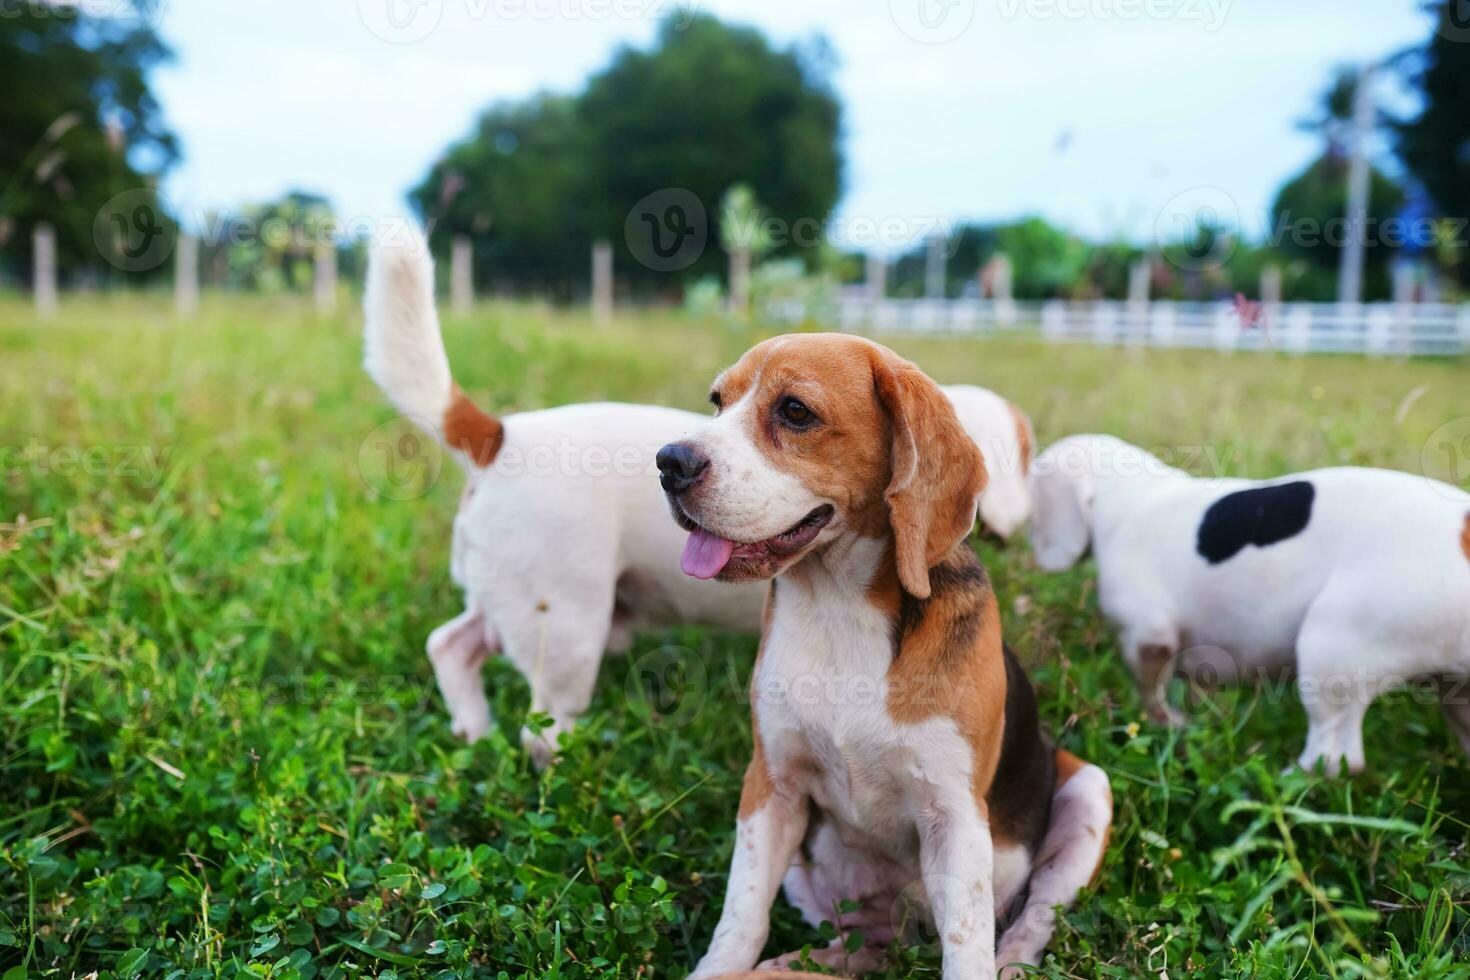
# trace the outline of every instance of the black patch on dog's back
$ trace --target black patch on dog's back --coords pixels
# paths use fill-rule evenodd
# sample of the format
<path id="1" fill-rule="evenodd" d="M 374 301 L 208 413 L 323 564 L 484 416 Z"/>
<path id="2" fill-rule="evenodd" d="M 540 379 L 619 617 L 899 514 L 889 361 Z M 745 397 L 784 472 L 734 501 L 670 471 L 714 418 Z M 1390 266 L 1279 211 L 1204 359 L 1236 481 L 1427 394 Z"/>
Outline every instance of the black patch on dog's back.
<path id="1" fill-rule="evenodd" d="M 1249 545 L 1264 547 L 1290 538 L 1302 532 L 1309 524 L 1316 491 L 1310 482 L 1298 481 L 1277 485 L 1235 492 L 1220 498 L 1208 508 L 1198 528 L 1196 549 L 1211 564 L 1219 564 L 1233 557 Z"/>

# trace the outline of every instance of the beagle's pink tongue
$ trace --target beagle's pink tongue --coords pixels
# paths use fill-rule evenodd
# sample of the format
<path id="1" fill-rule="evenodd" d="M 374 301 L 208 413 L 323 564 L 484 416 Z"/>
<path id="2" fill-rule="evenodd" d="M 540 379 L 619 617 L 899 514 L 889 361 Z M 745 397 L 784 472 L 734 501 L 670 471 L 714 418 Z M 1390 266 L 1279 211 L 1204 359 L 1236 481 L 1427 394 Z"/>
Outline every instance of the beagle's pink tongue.
<path id="1" fill-rule="evenodd" d="M 710 579 L 716 576 L 729 560 L 734 548 L 734 542 L 716 536 L 700 528 L 691 532 L 683 551 L 681 561 L 681 568 L 685 574 L 700 579 Z"/>

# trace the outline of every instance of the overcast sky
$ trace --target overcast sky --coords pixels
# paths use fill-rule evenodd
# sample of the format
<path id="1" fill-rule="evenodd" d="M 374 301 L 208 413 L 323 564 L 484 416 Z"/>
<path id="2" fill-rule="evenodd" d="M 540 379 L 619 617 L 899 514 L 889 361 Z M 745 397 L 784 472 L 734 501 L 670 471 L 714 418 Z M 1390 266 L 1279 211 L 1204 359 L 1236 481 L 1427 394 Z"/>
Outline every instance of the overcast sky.
<path id="1" fill-rule="evenodd" d="M 181 137 L 184 159 L 165 187 L 176 205 L 187 210 L 233 205 L 300 188 L 325 193 L 345 216 L 369 218 L 404 212 L 404 194 L 449 142 L 463 136 L 486 103 L 542 90 L 573 91 L 622 44 L 646 45 L 660 17 L 694 7 L 761 28 L 782 44 L 821 31 L 841 58 L 835 82 L 845 105 L 846 184 L 838 219 L 901 219 L 917 229 L 927 221 L 1007 218 L 1036 212 L 1090 235 L 1147 239 L 1176 202 L 1208 199 L 1237 212 L 1245 231 L 1259 233 L 1274 190 L 1320 149 L 1293 124 L 1311 109 L 1336 63 L 1381 58 L 1425 38 L 1432 25 L 1416 0 L 254 0 L 163 0 L 160 28 L 178 56 L 156 79 L 167 118 Z"/>

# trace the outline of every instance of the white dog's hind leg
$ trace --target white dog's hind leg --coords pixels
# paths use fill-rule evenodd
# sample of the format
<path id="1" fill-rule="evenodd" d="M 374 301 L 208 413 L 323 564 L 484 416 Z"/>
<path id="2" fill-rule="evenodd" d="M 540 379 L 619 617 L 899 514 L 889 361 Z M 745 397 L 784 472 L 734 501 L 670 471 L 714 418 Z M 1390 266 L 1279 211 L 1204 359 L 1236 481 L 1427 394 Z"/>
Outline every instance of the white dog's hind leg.
<path id="1" fill-rule="evenodd" d="M 1391 652 L 1373 647 L 1361 636 L 1324 617 L 1315 620 L 1310 612 L 1297 641 L 1298 674 L 1297 685 L 1309 722 L 1307 742 L 1297 762 L 1302 769 L 1312 771 L 1320 761 L 1326 776 L 1337 777 L 1343 760 L 1352 774 L 1360 773 L 1365 765 L 1362 725 L 1369 706 L 1380 691 L 1382 664 L 1394 662 Z"/>
<path id="2" fill-rule="evenodd" d="M 488 653 L 495 651 L 496 642 L 480 608 L 472 603 L 460 615 L 436 628 L 430 635 L 426 645 L 427 653 L 435 672 L 437 684 L 451 716 L 451 731 L 471 744 L 484 735 L 490 728 L 490 714 L 481 676 L 481 667 Z"/>
<path id="3" fill-rule="evenodd" d="M 610 588 L 603 593 L 590 586 L 571 595 L 569 590 L 522 602 L 501 621 L 500 608 L 493 609 L 506 655 L 522 673 L 531 690 L 531 712 L 550 716 L 550 724 L 538 732 L 528 726 L 522 729 L 521 742 L 538 768 L 544 768 L 555 756 L 561 734 L 571 729 L 590 704 L 608 639 L 613 599 Z"/>
<path id="4" fill-rule="evenodd" d="M 1151 719 L 1159 723 L 1180 724 L 1183 720 L 1168 704 L 1167 689 L 1179 650 L 1179 632 L 1163 617 L 1151 617 L 1144 621 L 1128 623 L 1122 631 L 1121 644 L 1124 657 L 1137 683 L 1141 699 Z"/>
<path id="5" fill-rule="evenodd" d="M 1057 909 L 1072 906 L 1079 892 L 1095 879 L 1106 851 L 1112 819 L 1112 793 L 1106 773 L 1095 765 L 1085 764 L 1066 775 L 1068 769 L 1081 761 L 1059 750 L 1059 786 L 1055 792 L 1047 832 L 1036 856 L 1025 905 L 1000 938 L 996 961 L 1002 976 L 1020 976 L 1022 971 L 1005 968 L 1013 964 L 1038 965 L 1055 929 Z"/>

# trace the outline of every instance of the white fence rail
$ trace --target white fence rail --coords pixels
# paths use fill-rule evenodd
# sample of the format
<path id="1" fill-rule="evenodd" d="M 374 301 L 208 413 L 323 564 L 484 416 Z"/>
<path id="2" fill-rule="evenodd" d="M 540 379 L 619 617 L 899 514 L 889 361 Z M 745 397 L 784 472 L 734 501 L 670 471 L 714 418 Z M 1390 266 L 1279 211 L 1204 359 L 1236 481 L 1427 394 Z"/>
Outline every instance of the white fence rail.
<path id="1" fill-rule="evenodd" d="M 1259 316 L 1244 315 L 1232 303 L 1155 301 L 1144 303 L 1117 301 L 1028 303 L 999 300 L 873 300 L 864 294 L 844 294 L 828 313 L 844 331 L 941 335 L 979 335 L 1004 332 L 1036 332 L 1046 340 L 1105 344 L 1226 350 L 1277 350 L 1299 353 L 1325 352 L 1409 356 L 1452 356 L 1470 353 L 1470 305 L 1377 303 L 1373 304 L 1287 303 L 1259 308 Z M 809 311 L 780 307 L 767 311 L 780 319 L 797 320 L 809 316 Z"/>

